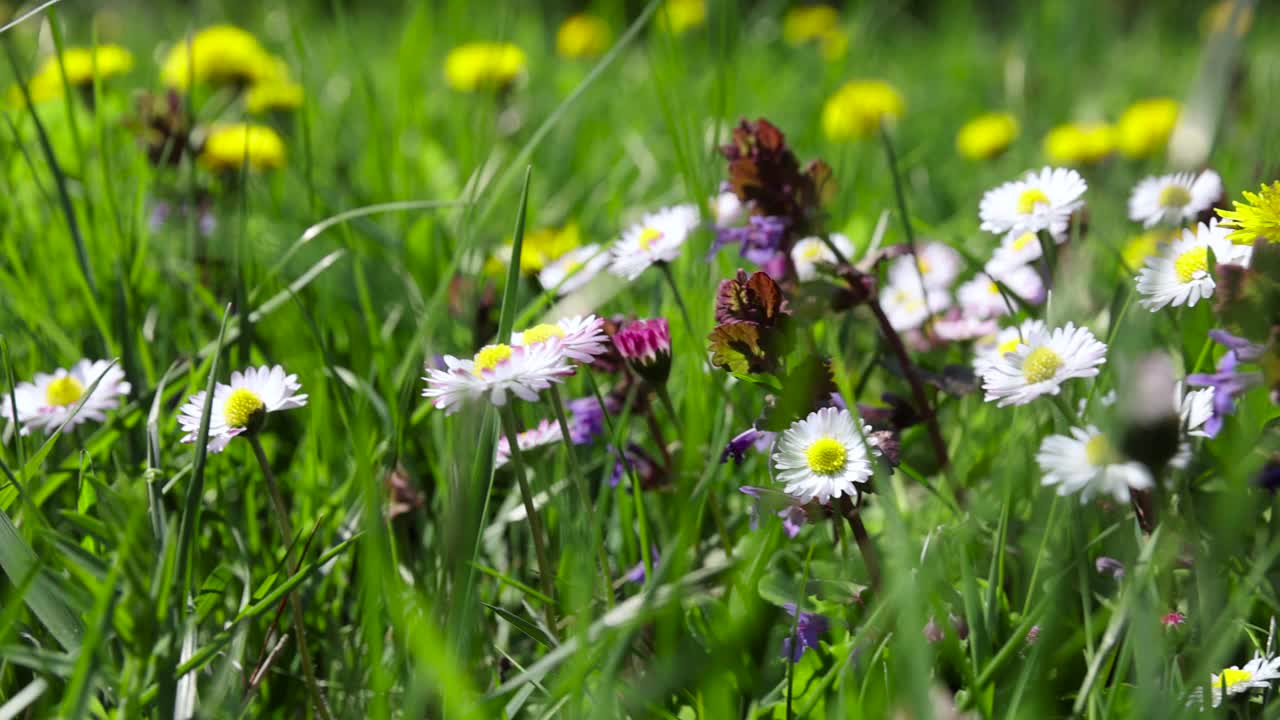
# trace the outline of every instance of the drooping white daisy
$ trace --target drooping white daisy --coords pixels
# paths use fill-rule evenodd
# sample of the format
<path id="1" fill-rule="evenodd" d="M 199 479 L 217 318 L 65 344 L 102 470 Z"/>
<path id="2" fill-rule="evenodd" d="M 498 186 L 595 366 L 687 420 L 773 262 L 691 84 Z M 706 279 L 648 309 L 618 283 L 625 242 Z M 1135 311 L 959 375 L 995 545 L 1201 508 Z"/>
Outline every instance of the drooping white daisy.
<path id="1" fill-rule="evenodd" d="M 831 267 L 836 265 L 838 261 L 837 257 L 823 239 L 812 235 L 797 242 L 791 252 L 791 258 L 799 280 L 803 282 L 816 278 L 821 267 Z M 842 233 L 832 233 L 828 236 L 832 244 L 846 260 L 852 260 L 854 251 L 853 243 Z"/>
<path id="2" fill-rule="evenodd" d="M 1211 437 L 1204 427 L 1213 414 L 1213 400 L 1216 388 L 1209 387 L 1184 391 L 1184 382 L 1178 381 L 1175 387 L 1174 401 L 1179 410 L 1180 427 L 1183 435 L 1179 443 L 1178 451 L 1169 462 L 1174 469 L 1183 469 L 1189 465 L 1193 456 L 1189 437 Z"/>
<path id="3" fill-rule="evenodd" d="M 53 374 L 37 373 L 32 381 L 19 383 L 14 388 L 12 399 L 7 393 L 0 393 L 0 417 L 14 421 L 13 405 L 16 400 L 17 418 L 21 434 L 26 435 L 33 429 L 42 429 L 50 435 L 65 424 L 68 430 L 87 421 L 104 422 L 107 411 L 117 408 L 121 398 L 131 391 L 130 383 L 126 382 L 123 370 L 107 361 L 82 359 L 69 369 L 58 368 Z M 101 376 L 101 380 L 78 413 L 72 414 L 87 390 Z"/>
<path id="4" fill-rule="evenodd" d="M 260 428 L 265 419 L 266 414 L 305 406 L 308 396 L 297 392 L 302 389 L 296 375 L 286 373 L 281 365 L 264 366 L 231 373 L 229 384 L 218 383 L 215 387 L 211 407 L 207 450 L 212 453 L 220 453 L 235 436 Z M 181 442 L 194 443 L 197 437 L 206 396 L 205 390 L 192 395 L 180 409 L 178 420 L 181 429 L 186 432 Z"/>
<path id="5" fill-rule="evenodd" d="M 612 273 L 630 281 L 635 279 L 656 262 L 669 262 L 677 258 L 683 245 L 691 231 L 698 226 L 700 218 L 697 206 L 688 204 L 669 207 L 646 215 L 639 222 L 627 229 L 612 248 L 612 258 L 609 268 Z"/>
<path id="6" fill-rule="evenodd" d="M 1150 488 L 1153 484 L 1150 474 L 1143 465 L 1123 458 L 1104 435 L 1094 425 L 1083 428 L 1071 428 L 1071 436 L 1053 435 L 1044 438 L 1037 454 L 1037 461 L 1043 473 L 1042 484 L 1048 486 L 1056 485 L 1059 496 L 1080 492 L 1082 504 L 1098 494 L 1109 494 L 1122 504 L 1130 500 L 1130 491 Z"/>
<path id="7" fill-rule="evenodd" d="M 422 396 L 432 399 L 433 405 L 449 414 L 455 413 L 463 403 L 485 397 L 496 406 L 504 406 L 509 393 L 527 401 L 535 401 L 539 392 L 546 389 L 553 383 L 559 383 L 576 372 L 560 347 L 559 337 L 552 337 L 534 344 L 517 346 L 497 344 L 484 347 L 470 360 L 459 359 L 449 355 L 444 356 L 445 371 L 427 366 L 425 379 L 427 384 Z"/>
<path id="8" fill-rule="evenodd" d="M 1006 354 L 1014 352 L 1020 343 L 1024 342 L 1033 335 L 1044 331 L 1046 327 L 1042 321 L 1034 319 L 1026 319 L 1020 325 L 1004 328 L 994 335 L 975 344 L 975 355 L 974 366 L 980 373 L 984 367 L 990 365 L 1003 358 Z"/>
<path id="9" fill-rule="evenodd" d="M 541 324 L 512 334 L 512 346 L 533 345 L 543 343 L 553 338 L 557 339 L 559 348 L 564 357 L 580 362 L 589 363 L 597 356 L 608 351 L 609 339 L 603 330 L 604 320 L 594 315 L 567 317 L 554 323 Z"/>
<path id="10" fill-rule="evenodd" d="M 1009 314 L 1018 309 L 1017 301 L 1002 292 L 996 282 L 987 274 L 980 274 L 958 287 L 957 296 L 960 304 L 968 314 L 978 317 L 997 317 Z M 1040 274 L 1033 268 L 1025 265 L 1015 268 L 999 277 L 1000 284 L 1004 285 L 1009 294 L 1031 304 L 1038 304 L 1044 300 L 1045 290 Z"/>
<path id="11" fill-rule="evenodd" d="M 1212 250 L 1216 263 L 1248 265 L 1252 251 L 1252 246 L 1234 244 L 1227 239 L 1230 229 L 1219 225 L 1215 219 L 1208 224 L 1201 223 L 1194 229 L 1184 229 L 1180 237 L 1165 247 L 1156 255 L 1147 258 L 1136 280 L 1141 304 L 1153 312 L 1167 306 L 1193 306 L 1201 300 L 1213 296 L 1217 284 L 1209 269 L 1209 251 Z"/>
<path id="12" fill-rule="evenodd" d="M 1257 688 L 1268 688 L 1273 680 L 1280 679 L 1280 657 L 1267 657 L 1257 653 L 1244 667 L 1232 666 L 1211 675 L 1210 681 L 1213 707 L 1218 707 L 1221 703 L 1224 695 L 1233 696 Z"/>
<path id="13" fill-rule="evenodd" d="M 589 244 L 569 251 L 546 265 L 538 274 L 539 285 L 548 290 L 553 290 L 560 296 L 569 294 L 583 287 L 610 263 L 610 253 L 599 244 Z"/>
<path id="14" fill-rule="evenodd" d="M 950 297 L 944 289 L 937 288 L 928 290 L 927 295 L 921 293 L 920 283 L 918 279 L 911 279 L 904 283 L 890 283 L 881 289 L 879 297 L 880 304 L 894 329 L 900 331 L 918 328 L 932 315 L 944 311 L 950 304 Z"/>
<path id="15" fill-rule="evenodd" d="M 1012 233 L 1016 236 L 1047 230 L 1055 237 L 1065 236 L 1072 213 L 1084 205 L 1082 197 L 1087 189 L 1087 184 L 1077 171 L 1071 169 L 1045 167 L 1039 171 L 1030 171 L 1021 179 L 1005 183 L 984 194 L 979 207 L 982 230 L 998 234 Z"/>
<path id="16" fill-rule="evenodd" d="M 1005 236 L 984 267 L 984 271 L 991 277 L 1004 277 L 1039 260 L 1043 254 L 1043 247 L 1039 237 L 1030 231 L 1009 233 Z M 1065 241 L 1065 235 L 1058 238 L 1058 245 Z"/>
<path id="17" fill-rule="evenodd" d="M 1189 172 L 1147 177 L 1138 183 L 1131 194 L 1128 203 L 1129 219 L 1143 223 L 1148 228 L 1161 224 L 1180 225 L 1195 218 L 1201 213 L 1211 208 L 1223 194 L 1223 184 L 1218 174 L 1212 170 L 1205 170 L 1197 175 Z"/>
<path id="18" fill-rule="evenodd" d="M 522 453 L 544 446 L 558 442 L 562 440 L 562 434 L 557 423 L 548 419 L 543 419 L 534 427 L 517 434 L 518 447 Z M 501 467 L 511 460 L 511 450 L 508 438 L 504 435 L 499 438 L 495 452 L 495 467 Z"/>
<path id="19" fill-rule="evenodd" d="M 1057 395 L 1063 382 L 1070 379 L 1096 376 L 1106 359 L 1107 347 L 1086 328 L 1067 323 L 1064 327 L 1051 330 L 1041 329 L 1031 333 L 1020 342 L 1013 351 L 1006 353 L 980 369 L 986 402 L 996 401 L 1000 407 L 1025 404 L 1038 397 L 1048 394 Z"/>
<path id="20" fill-rule="evenodd" d="M 956 251 L 943 243 L 931 242 L 917 246 L 917 252 L 914 258 L 909 254 L 896 258 L 891 265 L 888 274 L 892 284 L 905 285 L 915 282 L 918 286 L 922 280 L 925 287 L 932 290 L 949 288 L 961 270 L 961 257 Z"/>
<path id="21" fill-rule="evenodd" d="M 785 492 L 803 503 L 814 501 L 825 504 L 844 495 L 855 501 L 858 496 L 858 485 L 867 482 L 873 474 L 863 439 L 850 411 L 825 407 L 792 424 L 780 437 L 772 457 L 777 479 L 785 484 Z"/>

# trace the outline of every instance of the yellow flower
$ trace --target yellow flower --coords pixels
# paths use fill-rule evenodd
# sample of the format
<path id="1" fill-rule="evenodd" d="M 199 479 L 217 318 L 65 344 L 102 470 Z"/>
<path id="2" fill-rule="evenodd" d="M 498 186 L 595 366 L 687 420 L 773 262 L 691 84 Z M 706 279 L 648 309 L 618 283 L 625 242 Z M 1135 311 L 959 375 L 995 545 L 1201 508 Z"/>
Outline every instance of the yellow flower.
<path id="1" fill-rule="evenodd" d="M 666 0 L 658 12 L 657 22 L 660 28 L 673 34 L 679 35 L 689 30 L 702 26 L 706 22 L 707 12 L 706 0 Z"/>
<path id="2" fill-rule="evenodd" d="M 1231 0 L 1222 0 L 1208 8 L 1201 17 L 1201 28 L 1204 33 L 1209 34 L 1220 33 L 1227 30 L 1233 13 L 1233 6 L 1237 4 Z M 1253 17 L 1253 8 L 1247 5 L 1242 7 L 1236 19 L 1234 29 L 1236 36 L 1244 36 L 1250 28 Z"/>
<path id="3" fill-rule="evenodd" d="M 825 60 L 832 62 L 843 58 L 847 52 L 849 44 L 848 33 L 837 27 L 822 35 L 819 39 L 821 52 Z"/>
<path id="4" fill-rule="evenodd" d="M 1162 245 L 1171 241 L 1179 236 L 1181 232 L 1179 228 L 1157 227 L 1146 231 L 1129 239 L 1121 252 L 1123 262 L 1129 269 L 1134 270 L 1140 269 L 1147 258 L 1156 255 L 1159 251 Z"/>
<path id="5" fill-rule="evenodd" d="M 1043 143 L 1044 152 L 1052 163 L 1074 165 L 1096 163 L 1109 156 L 1116 146 L 1116 131 L 1113 126 L 1103 123 L 1091 123 L 1085 124 L 1067 123 L 1053 128 L 1045 137 Z"/>
<path id="6" fill-rule="evenodd" d="M 245 99 L 246 108 L 250 113 L 259 114 L 266 112 L 278 110 L 292 110 L 301 106 L 304 98 L 304 92 L 301 85 L 288 81 L 278 81 L 272 80 L 253 85 L 249 90 Z"/>
<path id="7" fill-rule="evenodd" d="M 570 223 L 561 228 L 546 228 L 526 233 L 523 239 L 520 266 L 523 273 L 531 275 L 536 274 L 552 262 L 581 245 L 581 234 L 579 226 L 575 223 Z M 483 270 L 486 275 L 501 276 L 503 268 L 509 265 L 513 247 L 510 240 L 487 259 Z"/>
<path id="8" fill-rule="evenodd" d="M 903 98 L 894 87 L 885 82 L 877 80 L 860 80 L 847 83 L 836 91 L 825 104 L 822 115 L 822 124 L 825 135 L 831 141 L 840 142 L 869 136 L 877 131 L 882 121 L 887 123 L 901 116 L 904 110 Z"/>
<path id="9" fill-rule="evenodd" d="M 813 41 L 823 39 L 825 35 L 836 29 L 839 23 L 839 13 L 831 6 L 819 4 L 792 8 L 788 10 L 783 20 L 783 38 L 789 45 L 798 46 Z"/>
<path id="10" fill-rule="evenodd" d="M 1179 106 L 1175 100 L 1168 98 L 1150 98 L 1135 102 L 1123 112 L 1117 124 L 1118 137 L 1117 142 L 1119 149 L 1125 156 L 1133 158 L 1144 158 L 1159 152 L 1167 145 L 1178 116 Z"/>
<path id="11" fill-rule="evenodd" d="M 1013 114 L 1002 113 L 985 113 L 974 118 L 961 127 L 956 138 L 956 148 L 961 155 L 972 160 L 983 160 L 992 158 L 1004 152 L 1019 135 L 1019 124 Z"/>
<path id="12" fill-rule="evenodd" d="M 611 35 L 609 26 L 602 18 L 586 14 L 577 14 L 566 19 L 558 30 L 556 44 L 558 54 L 563 57 L 572 59 L 598 56 L 608 48 L 611 42 Z"/>
<path id="13" fill-rule="evenodd" d="M 524 51 L 511 43 L 470 43 L 455 48 L 448 53 L 445 62 L 445 76 L 450 87 L 460 92 L 474 92 L 482 90 L 495 90 L 507 87 L 524 71 L 528 60 Z"/>
<path id="14" fill-rule="evenodd" d="M 247 158 L 250 168 L 257 170 L 282 168 L 285 162 L 285 148 L 282 138 L 270 127 L 240 123 L 214 126 L 208 134 L 199 157 L 203 165 L 213 171 L 240 170 Z"/>
<path id="15" fill-rule="evenodd" d="M 28 84 L 33 104 L 61 97 L 64 93 L 63 76 L 64 70 L 67 82 L 73 87 L 88 86 L 93 82 L 95 69 L 99 78 L 105 79 L 127 73 L 133 68 L 133 56 L 128 50 L 116 45 L 104 45 L 91 48 L 69 47 L 61 55 L 48 58 L 32 76 Z M 15 87 L 10 91 L 11 101 L 22 102 L 20 89 Z"/>
<path id="16" fill-rule="evenodd" d="M 1233 243 L 1251 245 L 1260 237 L 1271 243 L 1280 242 L 1280 180 L 1269 185 L 1263 184 L 1258 193 L 1242 192 L 1245 202 L 1233 201 L 1234 210 L 1217 210 L 1218 214 L 1223 218 L 1223 225 L 1234 229 L 1228 237 Z"/>
<path id="17" fill-rule="evenodd" d="M 171 48 L 162 65 L 161 75 L 166 85 L 185 90 L 192 79 L 197 84 L 224 85 L 248 85 L 280 78 L 283 64 L 265 50 L 254 36 L 245 30 L 229 25 L 216 25 L 197 32 L 188 40 L 180 41 Z"/>

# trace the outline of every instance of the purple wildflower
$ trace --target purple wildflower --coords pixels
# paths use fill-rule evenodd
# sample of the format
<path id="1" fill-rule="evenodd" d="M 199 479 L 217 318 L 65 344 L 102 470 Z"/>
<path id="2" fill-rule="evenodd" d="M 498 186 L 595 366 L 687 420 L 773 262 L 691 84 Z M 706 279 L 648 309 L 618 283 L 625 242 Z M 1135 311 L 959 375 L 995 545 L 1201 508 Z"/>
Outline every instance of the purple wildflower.
<path id="1" fill-rule="evenodd" d="M 623 577 L 626 581 L 634 583 L 643 583 L 646 578 L 645 563 L 642 561 L 630 569 Z M 652 565 L 656 568 L 659 561 L 659 553 L 656 546 L 650 546 Z"/>
<path id="2" fill-rule="evenodd" d="M 748 218 L 747 224 L 729 227 L 716 227 L 717 236 L 710 251 L 711 256 L 728 244 L 739 244 L 741 256 L 753 263 L 763 266 L 778 254 L 787 231 L 787 219 L 781 217 L 758 215 L 753 215 Z"/>
<path id="3" fill-rule="evenodd" d="M 829 620 L 821 614 L 798 611 L 794 603 L 785 603 L 783 607 L 789 615 L 797 618 L 794 633 L 783 641 L 781 656 L 789 659 L 793 663 L 798 662 L 807 649 L 818 649 L 821 635 L 829 631 L 830 625 Z"/>
<path id="4" fill-rule="evenodd" d="M 1106 556 L 1099 556 L 1095 561 L 1095 568 L 1098 573 L 1104 575 L 1108 575 L 1117 580 L 1123 580 L 1125 573 L 1125 567 L 1119 560 Z"/>
<path id="5" fill-rule="evenodd" d="M 807 507 L 789 496 L 785 496 L 786 506 L 775 513 L 782 521 L 783 527 L 789 538 L 795 538 L 803 526 L 809 521 Z M 756 499 L 752 506 L 750 512 L 750 527 L 753 531 L 758 529 L 761 499 L 765 492 L 763 488 L 751 486 L 740 486 L 739 491 Z"/>
<path id="6" fill-rule="evenodd" d="M 1252 362 L 1258 360 L 1264 352 L 1264 347 L 1221 330 L 1212 330 L 1208 333 L 1214 341 L 1230 349 L 1219 361 L 1216 373 L 1198 373 L 1187 376 L 1187 384 L 1194 387 L 1211 387 L 1215 389 L 1212 406 L 1212 415 L 1204 426 L 1204 432 L 1210 437 L 1216 437 L 1222 430 L 1226 417 L 1234 413 L 1237 396 L 1252 387 L 1261 383 L 1263 378 L 1260 372 L 1248 372 L 1237 370 L 1239 362 Z"/>
<path id="7" fill-rule="evenodd" d="M 761 431 L 752 427 L 740 433 L 730 440 L 722 452 L 720 459 L 721 464 L 726 463 L 731 456 L 734 460 L 735 465 L 740 465 L 744 462 L 747 451 L 753 448 L 762 451 L 766 450 L 773 443 L 776 433 L 768 431 Z"/>
<path id="8" fill-rule="evenodd" d="M 930 617 L 928 622 L 923 629 L 923 633 L 926 640 L 931 644 L 935 644 L 945 639 L 945 633 L 942 627 L 939 625 L 934 617 Z"/>
<path id="9" fill-rule="evenodd" d="M 575 445 L 582 445 L 589 444 L 595 437 L 603 435 L 605 427 L 605 412 L 615 414 L 620 410 L 619 402 L 614 396 L 605 396 L 604 408 L 594 396 L 588 396 L 570 401 L 568 405 L 570 416 L 570 434 L 571 442 Z"/>

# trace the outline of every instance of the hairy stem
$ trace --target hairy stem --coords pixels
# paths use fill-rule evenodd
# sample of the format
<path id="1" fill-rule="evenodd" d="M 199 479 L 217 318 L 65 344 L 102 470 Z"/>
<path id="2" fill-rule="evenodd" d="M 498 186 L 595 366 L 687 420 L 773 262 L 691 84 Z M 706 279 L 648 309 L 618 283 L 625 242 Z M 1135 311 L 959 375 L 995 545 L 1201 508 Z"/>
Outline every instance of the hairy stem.
<path id="1" fill-rule="evenodd" d="M 518 432 L 515 415 L 511 405 L 507 404 L 500 409 L 503 427 L 509 443 L 511 462 L 526 513 L 534 543 L 535 555 L 538 566 L 541 589 L 546 596 L 554 599 L 555 593 L 552 570 L 548 558 L 542 521 L 533 501 L 533 496 L 525 474 L 522 455 L 518 443 Z M 554 636 L 556 627 L 552 602 L 544 605 L 544 613 L 549 632 Z"/>

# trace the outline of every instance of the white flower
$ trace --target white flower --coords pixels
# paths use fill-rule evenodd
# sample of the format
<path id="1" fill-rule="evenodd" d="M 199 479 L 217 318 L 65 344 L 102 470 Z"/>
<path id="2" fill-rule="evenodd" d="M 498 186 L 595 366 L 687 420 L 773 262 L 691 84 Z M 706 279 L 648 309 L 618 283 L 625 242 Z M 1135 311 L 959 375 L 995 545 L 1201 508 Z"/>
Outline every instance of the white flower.
<path id="1" fill-rule="evenodd" d="M 1046 167 L 1038 172 L 1030 171 L 1022 179 L 1005 183 L 984 194 L 979 207 L 982 230 L 998 234 L 1012 233 L 1016 236 L 1029 232 L 1034 234 L 1046 229 L 1055 237 L 1065 237 L 1071 215 L 1083 205 L 1082 196 L 1088 188 L 1084 180 L 1075 170 Z"/>
<path id="2" fill-rule="evenodd" d="M 998 331 L 996 319 L 980 317 L 958 308 L 953 308 L 944 315 L 935 319 L 932 325 L 933 332 L 939 339 L 947 341 L 965 341 L 988 336 Z"/>
<path id="3" fill-rule="evenodd" d="M 879 298 L 880 304 L 894 329 L 899 331 L 919 328 L 931 315 L 945 310 L 950 305 L 950 297 L 944 289 L 929 289 L 927 296 L 921 293 L 919 281 L 917 277 L 905 283 L 890 283 L 881 289 Z"/>
<path id="4" fill-rule="evenodd" d="M 286 373 L 281 365 L 271 367 L 261 366 L 231 373 L 229 385 L 220 383 L 215 386 L 211 407 L 207 450 L 212 453 L 221 452 L 234 437 L 257 427 L 268 413 L 303 407 L 309 396 L 297 393 L 301 388 L 296 375 Z M 181 442 L 194 443 L 197 437 L 206 396 L 205 390 L 192 395 L 180 409 L 178 420 L 181 429 L 186 432 Z"/>
<path id="5" fill-rule="evenodd" d="M 575 372 L 561 348 L 559 337 L 552 337 L 544 341 L 529 345 L 515 346 L 500 344 L 485 346 L 470 360 L 462 360 L 448 355 L 444 356 L 445 370 L 427 367 L 425 379 L 427 384 L 422 396 L 432 399 L 433 405 L 449 414 L 455 413 L 462 403 L 485 397 L 495 406 L 504 406 L 509 393 L 527 401 L 537 400 L 537 394 Z"/>
<path id="6" fill-rule="evenodd" d="M 1200 300 L 1213 296 L 1216 284 L 1209 270 L 1209 251 L 1212 250 L 1216 263 L 1248 265 L 1253 248 L 1246 245 L 1236 245 L 1226 238 L 1231 231 L 1214 220 L 1207 225 L 1201 223 L 1194 229 L 1184 229 L 1179 238 L 1161 249 L 1159 253 L 1146 259 L 1143 267 L 1136 279 L 1141 304 L 1153 312 L 1167 306 L 1195 306 Z"/>
<path id="7" fill-rule="evenodd" d="M 65 424 L 68 430 L 87 421 L 104 422 L 107 411 L 117 408 L 121 398 L 131 391 L 130 383 L 126 382 L 123 370 L 107 361 L 82 359 L 69 370 L 60 368 L 51 374 L 37 373 L 32 382 L 17 383 L 10 398 L 9 393 L 0 393 L 0 417 L 14 421 L 13 406 L 16 400 L 17 416 L 21 434 L 26 435 L 38 427 L 50 435 Z M 72 414 L 87 390 L 101 376 L 100 381 L 77 414 Z"/>
<path id="8" fill-rule="evenodd" d="M 562 434 L 557 423 L 547 419 L 543 419 L 533 428 L 524 431 L 517 434 L 518 449 L 523 453 L 536 448 L 551 444 L 562 440 Z M 509 439 L 504 435 L 499 439 L 495 453 L 495 467 L 502 467 L 510 460 L 511 454 Z"/>
<path id="9" fill-rule="evenodd" d="M 685 204 L 670 207 L 646 215 L 636 224 L 627 229 L 613 247 L 610 272 L 627 280 L 634 280 L 653 264 L 659 262 L 670 262 L 679 256 L 681 248 L 691 231 L 699 224 L 700 218 L 697 206 Z"/>
<path id="10" fill-rule="evenodd" d="M 1041 258 L 1043 254 L 1043 247 L 1039 237 L 1030 231 L 1012 232 L 1003 237 L 1001 243 L 983 268 L 990 277 L 1003 278 L 1022 268 L 1027 267 Z M 1065 241 L 1065 236 L 1058 239 L 1058 245 Z"/>
<path id="11" fill-rule="evenodd" d="M 545 266 L 538 274 L 539 285 L 548 290 L 554 290 L 560 296 L 569 294 L 584 286 L 610 263 L 610 253 L 599 244 L 589 244 L 569 251 Z"/>
<path id="12" fill-rule="evenodd" d="M 1071 436 L 1053 435 L 1044 438 L 1037 454 L 1037 461 L 1044 475 L 1041 483 L 1046 486 L 1057 485 L 1058 495 L 1080 492 L 1082 504 L 1100 493 L 1109 494 L 1121 503 L 1129 502 L 1131 489 L 1140 490 L 1152 487 L 1152 478 L 1144 466 L 1138 463 L 1126 460 L 1118 454 L 1107 438 L 1094 425 L 1083 428 L 1071 428 Z"/>
<path id="13" fill-rule="evenodd" d="M 1198 175 L 1188 172 L 1158 176 L 1149 176 L 1138 183 L 1131 194 L 1128 203 L 1129 219 L 1143 223 L 1144 227 L 1149 228 L 1159 224 L 1180 225 L 1191 220 L 1210 208 L 1223 194 L 1223 184 L 1218 174 L 1212 170 L 1206 170 Z"/>
<path id="14" fill-rule="evenodd" d="M 820 237 L 807 237 L 797 242 L 791 252 L 791 258 L 796 270 L 798 279 L 803 282 L 815 279 L 821 266 L 835 266 L 839 260 L 827 244 Z M 846 261 L 853 259 L 854 248 L 850 240 L 842 233 L 830 233 L 829 239 Z"/>
<path id="15" fill-rule="evenodd" d="M 1233 666 L 1224 669 L 1219 673 L 1211 674 L 1210 683 L 1213 699 L 1212 704 L 1215 708 L 1220 705 L 1224 694 L 1231 696 L 1246 692 L 1255 688 L 1268 688 L 1273 680 L 1280 679 L 1280 657 L 1268 657 L 1258 654 L 1243 667 Z"/>
<path id="16" fill-rule="evenodd" d="M 564 357 L 584 363 L 590 363 L 597 356 L 606 352 L 609 347 L 609 337 L 603 332 L 604 320 L 594 315 L 567 317 L 554 323 L 537 325 L 521 332 L 513 333 L 511 345 L 516 346 L 533 345 L 543 343 L 552 338 L 558 339 L 558 347 Z"/>
<path id="17" fill-rule="evenodd" d="M 1210 387 L 1185 391 L 1183 381 L 1178 381 L 1175 386 L 1174 401 L 1179 410 L 1180 428 L 1185 437 L 1181 439 L 1177 453 L 1169 462 L 1174 469 L 1184 469 L 1189 465 L 1192 458 L 1192 449 L 1188 437 L 1210 437 L 1203 428 L 1213 413 L 1213 400 L 1216 388 Z"/>
<path id="18" fill-rule="evenodd" d="M 960 304 L 966 312 L 977 317 L 996 317 L 1005 315 L 1018 310 L 1017 302 L 1011 297 L 1007 298 L 995 281 L 987 274 L 980 274 L 958 287 L 957 296 Z M 1037 304 L 1044 299 L 1045 289 L 1040 274 L 1033 268 L 1025 265 L 1013 269 L 998 278 L 1009 294 L 1031 304 Z"/>
<path id="19" fill-rule="evenodd" d="M 1045 394 L 1057 395 L 1063 382 L 1072 378 L 1093 377 L 1099 373 L 1098 367 L 1105 362 L 1107 347 L 1086 328 L 1067 323 L 1064 327 L 1051 330 L 1041 329 L 1026 336 L 1016 347 L 980 369 L 986 402 L 997 401 L 999 406 L 1026 404 Z"/>
<path id="20" fill-rule="evenodd" d="M 853 500 L 858 498 L 857 485 L 866 482 L 873 475 L 863 439 L 852 415 L 846 410 L 825 407 L 792 424 L 779 438 L 772 457 L 777 479 L 785 484 L 785 492 L 804 504 L 814 500 L 826 505 L 831 499 L 846 496 Z"/>
<path id="21" fill-rule="evenodd" d="M 747 218 L 747 207 L 734 192 L 725 191 L 719 193 L 711 199 L 709 204 L 715 225 L 719 227 L 729 227 L 740 224 Z"/>
<path id="22" fill-rule="evenodd" d="M 917 246 L 917 252 L 914 259 L 910 253 L 897 257 L 891 265 L 888 274 L 891 284 L 906 285 L 913 283 L 920 285 L 923 278 L 923 285 L 930 290 L 945 289 L 949 288 L 958 275 L 961 268 L 961 259 L 956 251 L 943 243 L 931 242 Z"/>
<path id="23" fill-rule="evenodd" d="M 1020 343 L 1024 342 L 1033 335 L 1044 331 L 1046 327 L 1042 321 L 1034 319 L 1026 319 L 1020 325 L 1001 329 L 997 334 L 975 344 L 975 354 L 974 367 L 980 372 L 986 367 L 998 361 L 1008 353 L 1014 352 Z"/>

